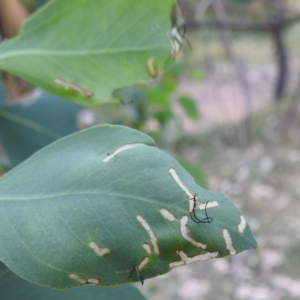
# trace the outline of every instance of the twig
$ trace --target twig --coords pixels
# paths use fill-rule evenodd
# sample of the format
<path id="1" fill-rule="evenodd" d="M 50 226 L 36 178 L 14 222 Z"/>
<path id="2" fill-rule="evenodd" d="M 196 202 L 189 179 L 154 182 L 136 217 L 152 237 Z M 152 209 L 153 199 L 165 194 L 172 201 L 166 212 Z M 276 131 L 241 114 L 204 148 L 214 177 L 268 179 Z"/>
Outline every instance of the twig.
<path id="1" fill-rule="evenodd" d="M 228 30 L 221 30 L 221 36 L 223 44 L 226 50 L 228 55 L 234 66 L 239 81 L 244 93 L 245 99 L 245 106 L 244 104 L 246 116 L 248 119 L 251 114 L 251 97 L 250 92 L 246 78 L 241 63 L 236 56 L 233 49 L 231 32 Z M 213 8 L 216 15 L 217 21 L 222 21 L 222 22 L 227 20 L 227 16 L 225 10 L 221 1 L 217 0 L 213 2 Z M 248 144 L 248 137 L 246 128 L 246 124 L 244 122 L 237 127 L 237 133 L 240 144 L 244 149 Z"/>
<path id="2" fill-rule="evenodd" d="M 232 21 L 227 20 L 205 21 L 186 21 L 187 30 L 192 29 L 224 29 L 240 31 L 257 31 L 261 32 L 263 31 L 268 32 L 273 31 L 276 29 L 286 29 L 291 26 L 299 22 L 300 22 L 300 13 L 292 17 L 280 19 L 275 19 L 264 22 L 254 22 Z"/>

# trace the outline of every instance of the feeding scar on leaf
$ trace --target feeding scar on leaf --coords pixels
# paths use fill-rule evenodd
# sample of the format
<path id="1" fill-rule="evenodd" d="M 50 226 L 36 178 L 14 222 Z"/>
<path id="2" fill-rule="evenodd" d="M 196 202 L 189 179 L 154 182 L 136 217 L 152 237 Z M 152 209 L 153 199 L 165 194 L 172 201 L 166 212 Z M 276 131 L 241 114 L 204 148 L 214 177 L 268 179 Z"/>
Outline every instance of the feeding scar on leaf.
<path id="1" fill-rule="evenodd" d="M 238 229 L 240 233 L 243 233 L 246 228 L 247 223 L 245 218 L 242 216 L 239 218 L 241 219 L 239 225 L 238 224 Z"/>
<path id="2" fill-rule="evenodd" d="M 142 270 L 145 265 L 149 262 L 149 257 L 147 257 L 143 260 L 142 261 L 138 266 L 138 268 L 137 266 L 138 270 Z"/>
<path id="3" fill-rule="evenodd" d="M 229 251 L 231 255 L 237 254 L 236 253 L 236 251 L 233 246 L 231 237 L 229 233 L 228 229 L 223 229 L 223 235 L 226 245 L 226 247 Z"/>
<path id="4" fill-rule="evenodd" d="M 110 249 L 108 248 L 102 248 L 98 246 L 95 242 L 90 242 L 89 247 L 93 249 L 95 253 L 99 256 L 102 256 L 110 252 Z"/>
<path id="5" fill-rule="evenodd" d="M 213 207 L 218 205 L 219 204 L 215 201 L 211 204 L 209 206 L 209 202 L 206 202 L 205 206 L 204 207 L 206 217 L 202 219 L 199 219 L 196 215 L 195 211 L 196 207 L 196 203 L 198 200 L 197 196 L 190 191 L 183 183 L 176 172 L 172 167 L 169 171 L 173 178 L 179 186 L 189 197 L 188 202 L 189 200 L 189 212 L 192 220 L 196 223 L 210 223 L 214 220 L 208 216 L 206 211 L 207 207 Z"/>
<path id="6" fill-rule="evenodd" d="M 206 249 L 207 247 L 207 245 L 205 245 L 196 241 L 190 237 L 189 232 L 189 230 L 187 226 L 188 222 L 188 218 L 189 217 L 185 216 L 181 218 L 180 223 L 180 229 L 183 237 L 192 244 L 199 248 Z"/>
<path id="7" fill-rule="evenodd" d="M 171 269 L 175 267 L 181 266 L 187 264 L 188 264 L 199 261 L 205 261 L 218 256 L 219 254 L 219 252 L 208 252 L 204 254 L 200 254 L 193 257 L 189 257 L 182 251 L 177 251 L 177 253 L 180 257 L 182 260 L 178 262 L 173 262 L 169 265 Z"/>
<path id="8" fill-rule="evenodd" d="M 76 85 L 71 83 L 67 81 L 62 80 L 58 78 L 54 79 L 54 81 L 56 84 L 61 86 L 65 88 L 65 89 L 69 89 L 74 91 L 78 93 L 87 98 L 89 98 L 93 97 L 94 94 L 91 92 L 87 90 L 77 86 Z"/>
<path id="9" fill-rule="evenodd" d="M 152 251 L 151 252 L 151 248 L 150 245 L 146 244 L 143 244 L 143 248 L 146 250 L 147 254 L 149 254 L 150 255 Z"/>
<path id="10" fill-rule="evenodd" d="M 199 207 L 200 210 L 204 210 L 208 208 L 218 207 L 217 206 L 219 205 L 218 202 L 214 201 L 213 202 L 209 202 L 206 204 L 200 204 Z"/>
<path id="11" fill-rule="evenodd" d="M 27 279 L 42 285 L 60 289 L 65 289 L 88 284 L 111 286 L 139 281 L 167 273 L 172 268 L 191 263 L 234 254 L 256 247 L 256 243 L 245 219 L 234 205 L 220 192 L 203 190 L 176 160 L 166 153 L 156 147 L 154 141 L 144 134 L 126 127 L 108 125 L 110 126 L 96 126 L 61 139 L 43 149 L 10 172 L 0 177 L 0 205 L 3 218 L 0 218 L 0 257 L 8 267 L 12 267 L 11 261 L 16 262 L 22 254 L 28 262 L 13 270 L 18 274 L 25 274 Z M 213 223 L 196 225 L 189 215 L 195 209 L 199 217 L 207 211 L 214 219 Z M 45 226 L 19 226 L 29 219 L 39 224 L 41 218 L 36 214 L 37 208 L 41 214 L 49 216 L 43 220 Z M 9 239 L 14 233 L 6 220 L 18 229 L 25 242 Z M 75 233 L 68 238 L 71 246 L 64 252 L 63 241 L 70 229 Z M 32 253 L 43 254 L 42 268 L 44 273 L 40 277 L 41 262 L 33 257 Z M 57 240 L 48 237 L 43 233 L 46 227 L 58 236 Z M 58 212 L 67 222 L 55 222 Z M 28 252 L 26 248 L 27 236 L 33 253 Z M 13 245 L 15 250 L 10 253 L 7 245 Z M 39 183 L 39 185 L 28 185 L 29 180 Z M 31 243 L 33 235 L 37 233 L 37 238 Z M 54 260 L 52 254 L 59 253 Z M 13 189 L 18 181 L 18 189 Z M 6 253 L 13 257 L 8 259 Z M 72 147 L 77 151 L 71 152 Z"/>
<path id="12" fill-rule="evenodd" d="M 155 253 L 158 254 L 160 253 L 157 243 L 157 239 L 149 225 L 144 218 L 138 215 L 137 218 L 137 219 L 146 230 L 148 233 L 150 237 L 151 242 L 153 246 L 154 250 Z"/>
<path id="13" fill-rule="evenodd" d="M 94 278 L 84 279 L 80 278 L 78 275 L 74 274 L 70 274 L 70 276 L 69 277 L 77 281 L 82 285 L 90 284 L 91 285 L 99 285 L 100 281 L 99 280 Z"/>
<path id="14" fill-rule="evenodd" d="M 175 221 L 176 219 L 172 213 L 165 209 L 160 209 L 160 211 L 164 218 L 165 218 L 170 221 Z"/>
<path id="15" fill-rule="evenodd" d="M 199 248 L 205 249 L 208 247 L 205 244 L 198 242 L 191 237 L 189 232 L 188 225 L 188 218 L 189 217 L 185 216 L 180 219 L 180 230 L 182 235 L 184 239 L 188 241 L 195 246 Z M 170 221 L 174 221 L 176 220 L 178 221 L 170 212 L 165 209 L 160 209 L 161 214 L 168 220 Z"/>
<path id="16" fill-rule="evenodd" d="M 172 167 L 169 171 L 173 178 L 182 190 L 186 193 L 189 198 L 189 212 L 191 212 L 193 211 L 194 203 L 193 199 L 194 195 L 183 183 L 180 179 L 176 172 Z"/>
<path id="17" fill-rule="evenodd" d="M 103 159 L 103 162 L 107 162 L 117 155 L 118 154 L 123 151 L 127 151 L 126 150 L 141 146 L 148 146 L 147 144 L 139 143 L 134 143 L 136 144 L 131 144 L 125 145 L 117 149 L 114 153 L 110 154 L 108 154 L 106 158 Z"/>

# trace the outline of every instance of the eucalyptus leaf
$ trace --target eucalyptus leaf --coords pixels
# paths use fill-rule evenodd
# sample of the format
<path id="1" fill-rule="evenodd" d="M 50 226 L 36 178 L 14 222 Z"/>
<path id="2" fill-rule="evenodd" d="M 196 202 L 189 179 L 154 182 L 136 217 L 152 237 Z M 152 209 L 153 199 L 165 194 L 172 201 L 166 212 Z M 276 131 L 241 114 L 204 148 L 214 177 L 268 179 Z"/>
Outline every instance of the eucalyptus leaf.
<path id="1" fill-rule="evenodd" d="M 173 268 L 190 263 L 234 254 L 257 246 L 248 225 L 235 206 L 220 193 L 205 190 L 196 184 L 191 176 L 175 159 L 156 147 L 152 139 L 143 133 L 121 126 L 104 125 L 90 128 L 61 139 L 38 152 L 30 158 L 0 178 L 0 258 L 10 269 L 23 278 L 38 284 L 59 289 L 69 288 L 92 283 L 96 285 L 118 285 L 149 278 L 169 272 Z"/>
<path id="2" fill-rule="evenodd" d="M 145 297 L 134 287 L 130 285 L 107 288 L 103 287 L 87 286 L 79 287 L 81 288 L 75 290 L 61 291 L 47 288 L 35 285 L 24 280 L 17 276 L 3 265 L 0 262 L 0 299 L 11 300 L 47 300 L 51 299 L 60 300 L 91 300 L 95 299 L 100 300 L 115 300 L 119 299 L 126 300 L 145 300 Z"/>
<path id="3" fill-rule="evenodd" d="M 170 44 L 166 35 L 170 29 L 170 12 L 175 0 L 138 0 L 63 0 L 53 0 L 46 4 L 25 23 L 19 36 L 14 39 L 6 41 L 0 46 L 0 68 L 10 72 L 50 92 L 84 105 L 91 106 L 111 100 L 113 91 L 120 88 L 137 84 L 144 84 L 152 79 L 147 69 L 147 63 L 150 59 L 156 62 L 159 73 L 164 69 L 164 64 L 170 59 Z"/>

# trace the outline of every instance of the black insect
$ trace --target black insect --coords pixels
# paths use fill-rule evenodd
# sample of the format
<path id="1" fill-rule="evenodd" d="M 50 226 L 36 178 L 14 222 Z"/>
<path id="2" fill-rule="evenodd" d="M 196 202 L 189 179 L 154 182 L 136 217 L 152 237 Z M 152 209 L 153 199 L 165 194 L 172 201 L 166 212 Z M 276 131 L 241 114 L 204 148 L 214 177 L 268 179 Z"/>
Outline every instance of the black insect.
<path id="1" fill-rule="evenodd" d="M 189 200 L 193 200 L 193 207 L 192 212 L 190 212 L 191 219 L 196 223 L 210 223 L 214 220 L 212 219 L 214 218 L 208 217 L 207 212 L 207 206 L 208 202 L 206 202 L 205 207 L 205 213 L 206 217 L 202 219 L 199 219 L 196 215 L 195 211 L 196 207 L 196 194 Z"/>
<path id="2" fill-rule="evenodd" d="M 136 271 L 137 275 L 137 276 L 139 279 L 142 285 L 144 284 L 144 280 L 142 276 L 140 274 L 136 266 L 134 265 L 130 273 L 129 277 L 132 277 L 133 272 Z"/>

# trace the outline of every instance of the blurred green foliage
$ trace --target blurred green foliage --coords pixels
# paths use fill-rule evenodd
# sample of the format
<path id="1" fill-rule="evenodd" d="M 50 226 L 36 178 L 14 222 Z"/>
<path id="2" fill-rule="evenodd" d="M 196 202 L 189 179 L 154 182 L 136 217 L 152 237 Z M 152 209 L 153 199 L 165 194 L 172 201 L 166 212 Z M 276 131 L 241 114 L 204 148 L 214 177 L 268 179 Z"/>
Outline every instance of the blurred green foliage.
<path id="1" fill-rule="evenodd" d="M 40 7 L 48 2 L 50 0 L 21 0 L 21 1 L 30 12 L 33 11 L 37 10 Z"/>
<path id="2" fill-rule="evenodd" d="M 187 114 L 191 119 L 196 120 L 199 118 L 199 115 L 197 107 L 194 100 L 191 98 L 187 96 L 181 96 L 179 100 L 179 101 L 181 105 L 184 109 Z"/>
<path id="3" fill-rule="evenodd" d="M 200 165 L 193 163 L 183 158 L 177 158 L 177 159 L 182 166 L 193 176 L 196 183 L 202 187 L 206 189 L 208 188 L 208 182 L 207 177 L 204 170 L 200 167 Z"/>
<path id="4" fill-rule="evenodd" d="M 1 106 L 0 107 L 0 144 L 5 151 L 11 167 L 16 166 L 35 152 L 59 138 L 77 131 L 77 114 L 82 108 L 81 106 L 70 102 L 42 91 L 37 100 L 28 105 L 14 104 L 16 105 L 4 105 L 5 97 L 3 93 L 0 99 Z"/>

